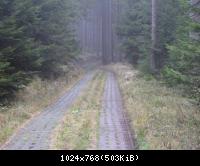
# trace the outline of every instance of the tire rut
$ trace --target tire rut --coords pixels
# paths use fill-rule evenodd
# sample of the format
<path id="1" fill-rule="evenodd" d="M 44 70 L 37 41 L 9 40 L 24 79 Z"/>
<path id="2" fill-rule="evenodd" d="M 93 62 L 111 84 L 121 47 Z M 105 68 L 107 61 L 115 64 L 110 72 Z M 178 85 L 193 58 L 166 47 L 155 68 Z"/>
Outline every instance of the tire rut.
<path id="1" fill-rule="evenodd" d="M 9 150 L 48 150 L 50 145 L 50 138 L 54 129 L 60 121 L 68 109 L 79 94 L 86 86 L 91 79 L 93 78 L 94 72 L 90 73 L 89 73 L 82 79 L 68 92 L 62 97 L 52 106 L 51 106 L 45 110 L 37 116 L 32 119 L 21 129 L 16 133 L 6 145 L 4 145 L 2 149 Z"/>
<path id="2" fill-rule="evenodd" d="M 109 72 L 105 87 L 103 99 L 103 107 L 101 112 L 100 113 L 100 124 L 99 145 L 99 149 L 102 150 L 132 150 L 134 149 L 134 145 L 133 141 L 132 136 L 130 133 L 129 127 L 124 113 L 122 101 L 118 84 L 114 75 L 112 72 Z"/>

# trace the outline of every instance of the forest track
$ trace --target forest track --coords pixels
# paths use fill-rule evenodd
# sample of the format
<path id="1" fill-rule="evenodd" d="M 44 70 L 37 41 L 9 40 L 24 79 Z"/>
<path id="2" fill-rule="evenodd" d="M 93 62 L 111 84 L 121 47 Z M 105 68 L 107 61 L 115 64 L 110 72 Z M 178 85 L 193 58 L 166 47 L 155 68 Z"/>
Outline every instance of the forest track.
<path id="1" fill-rule="evenodd" d="M 9 140 L 7 144 L 2 147 L 2 149 L 9 150 L 45 150 L 49 149 L 50 143 L 50 138 L 54 129 L 61 120 L 64 115 L 73 102 L 77 97 L 82 90 L 86 87 L 89 81 L 93 78 L 94 72 L 89 72 L 91 73 L 86 74 L 83 79 L 82 79 L 68 92 L 62 97 L 52 106 L 51 106 L 45 110 L 37 116 L 32 119 Z"/>
<path id="2" fill-rule="evenodd" d="M 123 104 L 120 92 L 117 81 L 113 72 L 108 72 L 108 77 L 106 82 L 104 94 L 103 99 L 103 106 L 102 110 L 100 114 L 100 118 L 99 149 L 102 150 L 131 150 L 135 149 L 132 135 L 130 131 L 123 107 Z"/>

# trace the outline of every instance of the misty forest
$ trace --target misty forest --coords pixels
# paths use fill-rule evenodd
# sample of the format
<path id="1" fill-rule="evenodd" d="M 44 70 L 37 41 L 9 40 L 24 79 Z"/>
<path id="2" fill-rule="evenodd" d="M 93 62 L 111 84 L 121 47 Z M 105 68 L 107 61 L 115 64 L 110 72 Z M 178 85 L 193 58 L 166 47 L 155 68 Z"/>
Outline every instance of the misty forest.
<path id="1" fill-rule="evenodd" d="M 167 150 L 171 149 L 180 150 L 189 150 L 200 149 L 200 0 L 56 0 L 0 0 L 0 149 L 15 150 L 98 150 Z"/>

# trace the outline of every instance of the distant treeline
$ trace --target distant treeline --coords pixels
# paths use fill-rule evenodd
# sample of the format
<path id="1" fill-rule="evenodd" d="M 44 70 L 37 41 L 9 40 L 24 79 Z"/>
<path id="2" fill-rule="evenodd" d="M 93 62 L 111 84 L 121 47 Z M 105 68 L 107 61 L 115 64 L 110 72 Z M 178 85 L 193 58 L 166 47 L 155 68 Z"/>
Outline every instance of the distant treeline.
<path id="1" fill-rule="evenodd" d="M 183 86 L 187 93 L 200 101 L 200 1 L 198 0 L 141 0 L 124 0 L 123 2 L 127 12 L 123 17 L 124 17 L 120 23 L 118 29 L 118 34 L 121 38 L 122 44 L 122 48 L 131 62 L 146 72 L 150 72 L 159 76 L 165 80 L 171 86 L 179 85 Z"/>
<path id="2" fill-rule="evenodd" d="M 62 71 L 62 65 L 67 65 L 70 59 L 74 57 L 77 53 L 77 44 L 74 37 L 74 31 L 72 27 L 74 21 L 77 15 L 76 10 L 78 0 L 5 0 L 1 0 L 0 3 L 0 100 L 12 95 L 15 91 L 25 86 L 30 81 L 33 74 L 36 73 L 43 78 L 49 78 L 53 76 L 58 76 Z"/>

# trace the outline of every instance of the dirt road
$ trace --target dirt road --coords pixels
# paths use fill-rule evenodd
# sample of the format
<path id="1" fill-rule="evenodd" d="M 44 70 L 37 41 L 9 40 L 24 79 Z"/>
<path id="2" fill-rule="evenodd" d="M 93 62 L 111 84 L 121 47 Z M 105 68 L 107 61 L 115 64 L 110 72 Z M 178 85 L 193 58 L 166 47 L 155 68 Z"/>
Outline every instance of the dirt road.
<path id="1" fill-rule="evenodd" d="M 117 82 L 113 73 L 109 72 L 108 77 L 106 83 L 105 90 L 103 98 L 103 106 L 102 110 L 100 114 L 100 126 L 99 149 L 102 150 L 130 150 L 134 149 L 134 146 L 132 137 L 129 130 L 129 126 L 128 126 L 126 117 L 124 114 L 123 106 L 119 88 Z"/>
<path id="2" fill-rule="evenodd" d="M 89 73 L 81 80 L 68 92 L 61 98 L 52 106 L 48 108 L 40 114 L 32 119 L 29 123 L 25 125 L 26 126 L 18 131 L 11 139 L 8 144 L 3 147 L 3 149 L 10 150 L 44 150 L 49 149 L 50 139 L 52 132 L 56 126 L 60 121 L 64 115 L 67 110 L 79 94 L 86 86 L 88 84 L 89 80 L 91 80 L 94 74 L 95 73 Z"/>
<path id="3" fill-rule="evenodd" d="M 95 72 L 93 72 L 88 74 L 81 80 L 68 92 L 53 105 L 48 108 L 37 116 L 32 119 L 21 129 L 17 132 L 3 148 L 9 150 L 44 150 L 49 149 L 50 143 L 50 139 L 53 134 L 54 128 L 57 126 L 68 109 L 72 104 L 82 90 L 87 86 L 89 82 L 94 76 Z M 131 134 L 130 133 L 126 118 L 124 114 L 123 106 L 119 88 L 118 89 L 118 84 L 113 73 L 108 72 L 103 99 L 102 108 L 100 115 L 99 143 L 97 144 L 99 145 L 98 149 L 103 150 L 128 150 L 134 149 L 134 146 Z"/>

